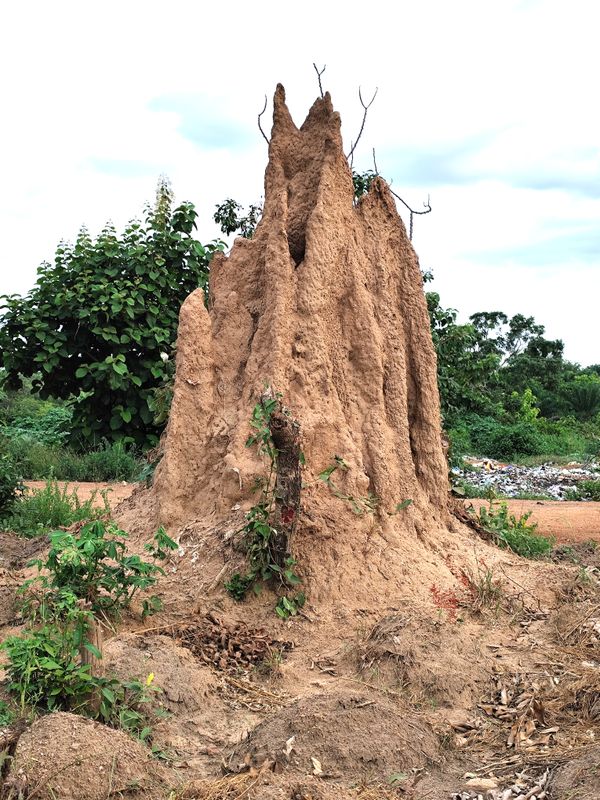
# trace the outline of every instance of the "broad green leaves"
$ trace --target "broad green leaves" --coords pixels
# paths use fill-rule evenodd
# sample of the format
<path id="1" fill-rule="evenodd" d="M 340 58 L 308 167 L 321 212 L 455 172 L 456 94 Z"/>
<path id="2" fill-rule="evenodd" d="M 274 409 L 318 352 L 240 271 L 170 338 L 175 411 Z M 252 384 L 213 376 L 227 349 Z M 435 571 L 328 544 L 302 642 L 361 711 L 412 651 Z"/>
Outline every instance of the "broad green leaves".
<path id="1" fill-rule="evenodd" d="M 0 351 L 8 388 L 18 388 L 23 376 L 36 376 L 33 388 L 45 397 L 78 399 L 73 405 L 73 428 L 91 444 L 104 438 L 118 441 L 126 436 L 140 445 L 154 444 L 161 429 L 154 421 L 154 391 L 172 378 L 172 366 L 161 358 L 161 353 L 171 354 L 175 343 L 179 309 L 186 296 L 198 287 L 206 287 L 211 257 L 225 245 L 217 240 L 205 246 L 191 237 L 197 220 L 193 204 L 183 203 L 172 211 L 170 189 L 164 181 L 159 186 L 155 205 L 146 209 L 143 221 L 130 222 L 121 236 L 108 224 L 94 241 L 84 227 L 73 245 L 63 242 L 57 247 L 54 264 L 41 264 L 36 285 L 26 297 L 6 296 L 0 297 Z"/>

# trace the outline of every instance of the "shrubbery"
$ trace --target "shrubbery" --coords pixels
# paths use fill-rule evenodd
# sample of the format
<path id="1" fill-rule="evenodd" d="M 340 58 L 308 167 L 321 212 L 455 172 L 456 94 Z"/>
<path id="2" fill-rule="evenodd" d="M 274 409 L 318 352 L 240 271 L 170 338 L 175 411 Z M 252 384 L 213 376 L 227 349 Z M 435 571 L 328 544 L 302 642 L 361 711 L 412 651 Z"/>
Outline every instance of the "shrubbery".
<path id="1" fill-rule="evenodd" d="M 0 530 L 14 532 L 26 537 L 40 535 L 59 527 L 67 527 L 76 522 L 97 519 L 110 511 L 107 495 L 103 495 L 103 508 L 96 505 L 96 492 L 87 501 L 80 501 L 76 491 L 69 491 L 66 485 L 60 487 L 56 481 L 48 481 L 44 488 L 31 490 L 21 496 L 9 506 L 7 516 L 0 520 Z"/>

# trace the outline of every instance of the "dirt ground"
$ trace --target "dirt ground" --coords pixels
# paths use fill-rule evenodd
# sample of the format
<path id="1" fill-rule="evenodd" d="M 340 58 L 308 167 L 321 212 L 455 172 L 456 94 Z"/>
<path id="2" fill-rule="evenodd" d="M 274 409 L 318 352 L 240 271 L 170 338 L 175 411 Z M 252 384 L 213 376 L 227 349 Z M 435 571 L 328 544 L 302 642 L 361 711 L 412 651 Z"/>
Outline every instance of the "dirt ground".
<path id="1" fill-rule="evenodd" d="M 575 543 L 591 540 L 600 541 L 600 502 L 553 501 L 519 500 L 507 500 L 509 511 L 517 516 L 532 511 L 531 522 L 537 523 L 539 534 L 554 538 L 558 544 Z M 486 505 L 486 500 L 469 500 L 466 504 L 471 504 L 477 509 L 482 505 Z"/>
<path id="2" fill-rule="evenodd" d="M 531 510 L 532 514 L 531 521 L 538 524 L 538 532 L 542 535 L 554 538 L 558 544 L 575 543 L 591 540 L 600 541 L 600 503 L 596 502 L 516 500 L 507 500 L 511 513 L 519 516 Z M 67 484 L 70 489 L 76 489 L 80 500 L 86 500 L 96 491 L 98 503 L 102 504 L 101 492 L 107 489 L 110 504 L 112 508 L 131 495 L 137 484 L 124 482 L 103 483 L 81 482 Z M 44 487 L 45 481 L 27 481 L 26 485 L 31 488 L 39 489 Z M 467 506 L 472 504 L 476 508 L 487 503 L 484 499 L 465 501 Z"/>
<path id="3" fill-rule="evenodd" d="M 137 484 L 124 482 L 78 482 L 66 483 L 67 487 L 69 491 L 76 490 L 80 500 L 84 501 L 90 498 L 95 491 L 98 506 L 103 506 L 102 498 L 100 493 L 104 491 L 108 491 L 108 501 L 113 509 L 117 504 L 131 495 Z M 46 481 L 25 481 L 26 486 L 31 489 L 42 489 L 46 486 Z M 65 485 L 65 482 L 59 481 L 61 487 Z"/>

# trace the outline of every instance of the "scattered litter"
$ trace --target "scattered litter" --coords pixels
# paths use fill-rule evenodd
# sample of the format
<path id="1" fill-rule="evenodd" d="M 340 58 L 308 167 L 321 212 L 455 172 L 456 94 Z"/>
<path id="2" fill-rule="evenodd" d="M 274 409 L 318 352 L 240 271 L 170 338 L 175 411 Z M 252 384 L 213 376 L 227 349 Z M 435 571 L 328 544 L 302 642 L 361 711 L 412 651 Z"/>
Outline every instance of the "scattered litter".
<path id="1" fill-rule="evenodd" d="M 549 463 L 534 467 L 519 466 L 492 460 L 479 460 L 465 459 L 469 466 L 467 469 L 453 468 L 452 473 L 458 481 L 484 491 L 490 490 L 507 497 L 515 497 L 522 494 L 545 495 L 554 500 L 566 500 L 569 490 L 577 486 L 580 481 L 598 479 L 599 475 L 597 468 L 572 465 L 562 467 Z"/>

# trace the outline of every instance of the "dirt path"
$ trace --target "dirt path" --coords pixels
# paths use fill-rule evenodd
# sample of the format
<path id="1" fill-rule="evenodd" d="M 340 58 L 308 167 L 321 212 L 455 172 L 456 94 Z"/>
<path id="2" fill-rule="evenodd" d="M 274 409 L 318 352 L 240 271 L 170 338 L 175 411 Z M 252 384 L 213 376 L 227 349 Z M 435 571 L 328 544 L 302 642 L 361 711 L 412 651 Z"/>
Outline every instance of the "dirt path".
<path id="1" fill-rule="evenodd" d="M 69 491 L 76 490 L 80 500 L 84 501 L 90 498 L 95 491 L 97 494 L 96 499 L 97 505 L 102 506 L 103 502 L 99 492 L 106 490 L 108 491 L 108 499 L 112 509 L 120 502 L 130 496 L 137 484 L 133 483 L 129 483 L 124 482 L 74 482 L 66 484 L 68 488 Z M 46 486 L 46 481 L 26 481 L 25 483 L 28 488 L 35 489 L 42 489 Z M 66 483 L 62 481 L 57 481 L 61 489 Z"/>
<path id="2" fill-rule="evenodd" d="M 507 500 L 511 513 L 520 516 L 528 511 L 532 512 L 531 521 L 538 523 L 538 531 L 541 535 L 550 536 L 556 539 L 557 543 L 570 543 L 586 541 L 592 539 L 600 542 L 600 502 L 586 502 L 518 500 Z M 109 491 L 109 502 L 113 508 L 120 502 L 130 496 L 137 484 L 124 482 L 104 483 L 75 482 L 68 484 L 70 489 L 76 489 L 81 500 L 87 500 L 94 491 L 99 492 L 105 489 Z M 42 489 L 46 484 L 42 481 L 27 481 L 26 485 L 31 488 Z M 467 500 L 466 505 L 473 504 L 476 509 L 486 504 L 486 500 Z M 98 495 L 98 503 L 102 502 Z"/>
<path id="3" fill-rule="evenodd" d="M 600 502 L 550 501 L 520 500 L 507 500 L 510 512 L 518 516 L 532 511 L 531 521 L 538 523 L 538 532 L 542 535 L 552 537 L 559 543 L 573 543 L 587 541 L 592 539 L 600 542 Z M 477 509 L 488 504 L 486 500 L 468 500 L 466 505 L 472 504 Z"/>

